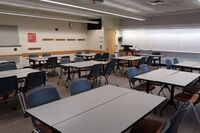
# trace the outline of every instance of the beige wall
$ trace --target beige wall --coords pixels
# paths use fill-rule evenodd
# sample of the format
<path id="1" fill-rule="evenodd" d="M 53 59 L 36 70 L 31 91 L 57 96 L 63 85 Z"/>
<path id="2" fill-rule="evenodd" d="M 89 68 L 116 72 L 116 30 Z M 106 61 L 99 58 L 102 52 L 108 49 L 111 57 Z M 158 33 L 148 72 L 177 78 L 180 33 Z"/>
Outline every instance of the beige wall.
<path id="1" fill-rule="evenodd" d="M 87 33 L 86 24 L 78 23 L 74 23 L 74 27 L 73 28 L 69 28 L 68 24 L 69 22 L 50 20 L 42 19 L 31 18 L 19 17 L 4 15 L 0 15 L 1 20 L 0 24 L 13 25 L 18 25 L 19 35 L 20 45 L 22 45 L 22 47 L 18 48 L 18 52 L 13 52 L 13 48 L 0 48 L 0 55 L 11 54 L 16 54 L 32 52 L 39 52 L 58 51 L 70 50 L 83 49 L 87 49 Z M 86 40 L 84 41 L 73 41 L 75 42 L 69 41 L 42 41 L 42 38 L 65 38 L 65 39 L 69 38 L 73 38 L 77 39 L 79 38 L 83 38 Z M 28 43 L 27 34 L 27 33 L 32 32 L 37 34 L 37 42 L 35 43 Z M 41 50 L 28 51 L 28 48 L 32 48 L 33 47 L 41 47 Z M 59 29 L 59 31 L 55 31 L 55 27 Z"/>

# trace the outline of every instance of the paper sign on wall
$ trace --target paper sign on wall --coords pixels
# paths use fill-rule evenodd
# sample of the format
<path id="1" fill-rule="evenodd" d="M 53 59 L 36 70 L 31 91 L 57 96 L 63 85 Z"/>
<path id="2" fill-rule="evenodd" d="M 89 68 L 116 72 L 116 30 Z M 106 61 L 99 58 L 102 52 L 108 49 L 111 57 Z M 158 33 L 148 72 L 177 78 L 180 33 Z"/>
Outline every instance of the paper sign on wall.
<path id="1" fill-rule="evenodd" d="M 28 33 L 28 42 L 31 43 L 36 42 L 36 33 Z"/>

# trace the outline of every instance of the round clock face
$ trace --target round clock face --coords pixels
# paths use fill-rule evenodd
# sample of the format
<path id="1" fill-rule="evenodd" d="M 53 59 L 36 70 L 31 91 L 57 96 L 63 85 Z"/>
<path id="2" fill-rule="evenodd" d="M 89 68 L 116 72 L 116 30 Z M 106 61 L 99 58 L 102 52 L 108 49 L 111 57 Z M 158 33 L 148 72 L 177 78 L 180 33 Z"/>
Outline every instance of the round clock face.
<path id="1" fill-rule="evenodd" d="M 71 21 L 69 24 L 69 28 L 73 28 L 74 26 L 74 25 Z"/>

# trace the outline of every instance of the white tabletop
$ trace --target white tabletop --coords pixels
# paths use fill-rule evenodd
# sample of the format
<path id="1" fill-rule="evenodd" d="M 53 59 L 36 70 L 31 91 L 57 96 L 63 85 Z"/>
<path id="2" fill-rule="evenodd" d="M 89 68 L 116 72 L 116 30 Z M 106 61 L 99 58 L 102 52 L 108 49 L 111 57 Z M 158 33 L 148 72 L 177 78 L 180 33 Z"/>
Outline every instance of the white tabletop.
<path id="1" fill-rule="evenodd" d="M 47 58 L 53 57 L 57 57 L 59 61 L 59 58 L 60 60 L 62 56 L 66 56 L 64 55 L 50 55 L 52 56 L 41 57 L 43 56 L 38 57 L 34 57 L 28 58 L 30 57 L 26 58 L 34 61 L 45 61 L 49 59 Z"/>
<path id="2" fill-rule="evenodd" d="M 184 87 L 196 79 L 200 76 L 200 74 L 196 73 L 184 72 L 175 70 L 163 69 L 158 69 L 147 73 L 136 76 L 135 78 L 138 79 L 150 81 L 161 82 L 161 83 L 165 83 L 173 85 L 181 86 Z"/>
<path id="3" fill-rule="evenodd" d="M 190 67 L 200 64 L 200 62 L 192 61 L 185 61 L 181 62 L 173 65 L 177 66 L 186 67 Z"/>
<path id="4" fill-rule="evenodd" d="M 90 67 L 97 64 L 107 64 L 107 62 L 103 61 L 97 61 L 89 60 L 91 61 L 87 61 L 77 62 L 71 63 L 61 64 L 61 66 L 70 67 L 81 68 Z"/>
<path id="5" fill-rule="evenodd" d="M 162 69 L 158 69 L 153 71 L 152 71 L 142 74 L 139 75 L 134 78 L 139 79 L 146 80 L 155 81 L 159 81 L 160 79 L 164 79 L 163 78 L 175 73 L 179 71 L 174 70 Z"/>
<path id="6" fill-rule="evenodd" d="M 140 92 L 132 90 L 131 92 L 124 95 L 116 99 L 106 103 L 80 115 L 71 119 L 64 121 L 53 126 L 54 128 L 63 133 L 120 133 L 124 130 L 143 117 L 147 114 L 157 106 L 163 102 L 166 98 L 161 97 Z"/>
<path id="7" fill-rule="evenodd" d="M 137 55 L 142 56 L 146 56 L 159 57 L 163 57 L 165 55 L 160 55 L 148 54 L 135 54 Z"/>
<path id="8" fill-rule="evenodd" d="M 143 57 L 139 56 L 121 56 L 119 57 L 114 57 L 114 59 L 121 60 L 126 60 L 130 61 L 139 60 Z"/>
<path id="9" fill-rule="evenodd" d="M 162 79 L 160 79 L 160 81 L 165 82 L 165 83 L 174 85 L 184 87 L 186 86 L 196 79 L 200 76 L 200 74 L 196 73 L 193 73 L 180 71 L 178 72 L 173 74 L 169 76 Z"/>
<path id="10" fill-rule="evenodd" d="M 0 64 L 5 63 L 6 63 L 15 62 L 13 61 L 1 60 L 0 59 Z"/>
<path id="11" fill-rule="evenodd" d="M 1 78 L 6 77 L 13 76 L 17 76 L 17 78 L 24 78 L 30 73 L 34 72 L 38 72 L 40 70 L 37 70 L 29 68 L 24 68 L 26 69 L 18 69 L 14 70 L 0 71 L 0 76 Z"/>
<path id="12" fill-rule="evenodd" d="M 27 110 L 27 112 L 50 126 L 52 126 L 63 121 L 70 119 L 99 106 L 115 99 L 130 92 L 131 90 L 123 88 L 121 88 L 114 86 L 108 85 L 90 91 L 73 96 L 62 99 L 54 102 L 37 107 Z"/>

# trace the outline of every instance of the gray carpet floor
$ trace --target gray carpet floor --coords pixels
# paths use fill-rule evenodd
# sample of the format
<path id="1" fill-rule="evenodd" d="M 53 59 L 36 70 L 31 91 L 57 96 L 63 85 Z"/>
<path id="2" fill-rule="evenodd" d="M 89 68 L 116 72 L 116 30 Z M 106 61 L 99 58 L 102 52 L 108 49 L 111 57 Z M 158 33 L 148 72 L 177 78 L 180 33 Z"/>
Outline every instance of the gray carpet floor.
<path id="1" fill-rule="evenodd" d="M 12 111 L 13 104 L 13 100 L 12 100 L 7 103 L 0 101 L 0 133 L 29 133 L 31 132 L 33 128 L 32 123 L 30 117 L 26 118 L 24 118 L 24 116 L 19 104 L 18 100 L 15 100 L 17 105 L 17 109 L 13 110 Z M 200 124 L 196 119 L 193 112 L 192 111 L 187 114 L 180 126 L 178 133 L 200 133 Z M 56 86 L 60 95 L 62 98 L 70 96 L 68 88 L 65 87 L 64 82 L 64 78 L 61 80 L 60 85 L 57 85 L 58 80 L 58 76 L 52 76 L 54 77 L 49 77 L 47 84 Z M 126 88 L 130 88 L 129 85 L 127 78 L 119 76 L 116 76 L 112 75 L 109 79 L 109 84 L 115 85 Z M 170 118 L 170 116 L 172 116 L 175 111 L 175 110 L 172 106 L 168 106 L 165 111 L 164 109 L 163 118 L 158 115 L 159 113 L 156 114 L 152 113 L 147 116 L 153 118 L 163 120 Z M 200 103 L 196 105 L 196 108 L 199 112 L 199 117 L 200 115 Z M 153 94 L 157 95 L 159 88 L 154 91 L 153 90 Z M 165 89 L 165 93 L 169 98 L 169 93 Z M 160 105 L 162 106 L 158 107 L 157 111 L 158 113 L 160 109 L 164 105 Z M 97 87 L 101 85 L 96 85 Z M 177 90 L 180 91 L 180 90 L 181 89 Z"/>

